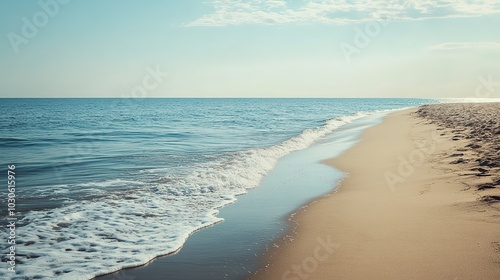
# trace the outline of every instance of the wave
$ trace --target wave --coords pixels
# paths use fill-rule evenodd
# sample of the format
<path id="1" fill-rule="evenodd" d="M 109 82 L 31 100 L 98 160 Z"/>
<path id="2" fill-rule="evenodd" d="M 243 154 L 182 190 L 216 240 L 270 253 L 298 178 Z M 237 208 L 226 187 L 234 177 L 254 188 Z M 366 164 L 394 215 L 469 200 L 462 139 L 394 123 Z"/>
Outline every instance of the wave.
<path id="1" fill-rule="evenodd" d="M 61 279 L 88 279 L 125 268 L 138 266 L 146 263 L 156 257 L 174 252 L 180 249 L 190 234 L 202 228 L 213 225 L 224 220 L 217 217 L 218 209 L 236 201 L 238 196 L 257 186 L 263 178 L 276 164 L 279 159 L 295 151 L 304 149 L 344 125 L 371 113 L 360 112 L 354 115 L 328 120 L 320 127 L 305 130 L 300 134 L 277 145 L 227 154 L 213 161 L 196 164 L 187 171 L 163 174 L 163 178 L 154 183 L 134 182 L 115 180 L 82 184 L 73 186 L 58 186 L 57 190 L 63 193 L 77 191 L 80 187 L 86 192 L 101 191 L 107 187 L 124 184 L 129 186 L 128 190 L 108 193 L 105 198 L 90 199 L 47 211 L 31 211 L 21 221 L 18 231 L 23 233 L 17 239 L 18 260 L 21 265 L 16 268 L 18 276 L 38 278 Z M 167 170 L 143 170 L 138 173 L 151 173 L 159 175 Z M 7 276 L 5 271 L 0 271 L 0 278 Z"/>

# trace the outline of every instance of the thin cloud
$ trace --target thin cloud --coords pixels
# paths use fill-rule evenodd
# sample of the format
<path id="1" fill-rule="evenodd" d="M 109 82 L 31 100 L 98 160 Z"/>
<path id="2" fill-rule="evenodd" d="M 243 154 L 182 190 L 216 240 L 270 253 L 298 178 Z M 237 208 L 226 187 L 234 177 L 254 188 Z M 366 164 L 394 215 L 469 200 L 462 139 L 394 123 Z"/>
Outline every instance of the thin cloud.
<path id="1" fill-rule="evenodd" d="M 390 19 L 396 21 L 408 21 L 438 18 L 476 17 L 500 13 L 500 0 L 487 0 L 483 1 L 473 0 L 443 0 L 439 1 L 427 0 L 406 0 L 374 1 L 366 0 L 360 1 L 338 0 L 309 1 L 287 0 L 209 0 L 208 4 L 212 6 L 215 11 L 191 22 L 186 26 L 221 26 L 251 24 L 265 25 L 291 23 L 299 24 L 308 23 L 317 23 L 341 25 L 384 19 Z"/>
<path id="2" fill-rule="evenodd" d="M 444 43 L 430 47 L 432 48 L 429 49 L 434 50 L 442 51 L 457 50 L 500 50 L 500 43 L 492 42 L 471 42 L 473 43 L 467 42 L 451 42 L 447 43 Z"/>

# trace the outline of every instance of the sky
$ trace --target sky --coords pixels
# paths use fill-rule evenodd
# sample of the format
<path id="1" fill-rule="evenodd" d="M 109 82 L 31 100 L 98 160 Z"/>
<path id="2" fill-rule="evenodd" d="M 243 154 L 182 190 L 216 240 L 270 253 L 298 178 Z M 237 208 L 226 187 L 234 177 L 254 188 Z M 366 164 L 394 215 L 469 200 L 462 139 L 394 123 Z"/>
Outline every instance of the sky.
<path id="1" fill-rule="evenodd" d="M 0 0 L 0 97 L 320 97 L 407 97 L 430 98 L 500 98 L 500 0 L 413 1 L 407 0 L 369 1 L 339 0 L 310 1 L 304 0 L 188 0 L 182 1 L 140 0 L 52 0 L 26 1 Z"/>

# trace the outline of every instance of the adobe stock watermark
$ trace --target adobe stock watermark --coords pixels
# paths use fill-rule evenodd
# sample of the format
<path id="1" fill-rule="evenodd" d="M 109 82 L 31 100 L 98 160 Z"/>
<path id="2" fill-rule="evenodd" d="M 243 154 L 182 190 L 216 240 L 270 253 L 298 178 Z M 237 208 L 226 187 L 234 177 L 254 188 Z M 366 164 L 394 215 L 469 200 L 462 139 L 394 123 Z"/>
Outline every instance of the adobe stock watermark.
<path id="1" fill-rule="evenodd" d="M 8 32 L 7 37 L 13 50 L 16 54 L 20 52 L 20 46 L 28 44 L 30 40 L 36 37 L 40 29 L 44 27 L 49 23 L 50 19 L 55 17 L 60 11 L 61 6 L 65 5 L 72 0 L 40 0 L 38 3 L 40 9 L 33 14 L 30 18 L 26 17 L 21 17 L 22 24 L 21 28 L 20 33 Z"/>
<path id="2" fill-rule="evenodd" d="M 56 178 L 58 179 L 61 184 L 64 184 L 63 175 L 63 167 L 66 165 L 73 165 L 82 162 L 86 156 L 92 155 L 98 152 L 99 143 L 107 139 L 101 134 L 88 134 L 76 144 L 70 147 L 66 148 L 66 152 L 65 161 L 62 166 L 53 165 L 52 168 Z M 136 102 L 142 98 L 147 98 L 151 92 L 159 88 L 164 81 L 169 75 L 169 73 L 162 70 L 158 64 L 154 66 L 147 66 L 145 69 L 145 74 L 141 79 L 139 84 L 131 88 L 130 91 L 126 92 L 121 95 L 121 101 Z M 113 103 L 111 109 L 112 109 L 119 104 Z M 134 103 L 125 105 L 133 105 Z"/>
<path id="3" fill-rule="evenodd" d="M 162 71 L 159 65 L 153 66 L 147 66 L 145 69 L 145 75 L 141 78 L 141 83 L 131 88 L 129 92 L 124 93 L 120 96 L 125 100 L 129 100 L 141 98 L 147 98 L 149 95 L 149 93 L 159 88 L 164 81 L 164 79 L 168 77 L 170 73 Z M 80 157 L 91 152 L 95 151 L 96 148 L 95 143 L 103 140 L 103 136 L 98 136 L 83 142 L 72 148 L 67 154 L 66 162 L 70 164 L 78 162 Z"/>
<path id="4" fill-rule="evenodd" d="M 122 95 L 122 98 L 147 98 L 150 92 L 154 91 L 154 90 L 158 89 L 163 82 L 165 78 L 169 77 L 169 72 L 164 72 L 161 70 L 159 65 L 155 65 L 155 67 L 150 66 L 146 67 L 145 72 L 146 72 L 141 81 L 141 84 L 135 86 L 127 93 Z"/>
<path id="5" fill-rule="evenodd" d="M 340 52 L 342 53 L 348 63 L 352 63 L 352 56 L 361 54 L 363 50 L 369 46 L 375 38 L 382 34 L 383 29 L 387 27 L 390 23 L 390 18 L 385 19 L 381 19 L 376 21 L 372 21 L 365 24 L 363 29 L 356 26 L 354 29 L 355 33 L 352 44 L 345 42 L 341 42 L 339 45 Z"/>
<path id="6" fill-rule="evenodd" d="M 290 269 L 284 272 L 281 278 L 283 280 L 301 280 L 308 279 L 318 268 L 320 264 L 324 262 L 333 255 L 335 249 L 340 247 L 340 245 L 331 241 L 331 236 L 328 236 L 325 241 L 323 238 L 319 237 L 316 239 L 318 244 L 311 253 L 311 255 L 303 259 L 303 261 L 299 264 L 293 264 Z"/>
<path id="7" fill-rule="evenodd" d="M 499 87 L 500 89 L 500 82 L 495 82 L 493 79 L 493 75 L 491 74 L 487 77 L 481 76 L 478 78 L 479 82 L 475 89 L 474 93 L 474 97 L 479 99 L 484 98 L 489 98 L 493 96 L 496 92 Z"/>
<path id="8" fill-rule="evenodd" d="M 415 141 L 417 148 L 412 151 L 407 157 L 400 155 L 398 158 L 399 163 L 396 171 L 386 171 L 384 174 L 387 183 L 392 193 L 396 191 L 396 184 L 404 182 L 410 177 L 414 174 L 416 168 L 425 162 L 431 154 L 433 154 L 436 150 L 436 145 L 445 141 L 445 139 L 440 136 L 436 130 L 432 134 L 431 138 L 423 141 Z"/>

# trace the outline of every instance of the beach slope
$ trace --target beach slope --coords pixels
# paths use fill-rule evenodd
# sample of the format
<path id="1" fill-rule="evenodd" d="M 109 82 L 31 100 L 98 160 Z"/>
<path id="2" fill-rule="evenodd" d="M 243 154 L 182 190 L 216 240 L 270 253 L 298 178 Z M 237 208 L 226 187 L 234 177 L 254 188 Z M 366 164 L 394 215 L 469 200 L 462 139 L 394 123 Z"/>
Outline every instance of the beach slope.
<path id="1" fill-rule="evenodd" d="M 361 142 L 340 156 L 324 162 L 348 174 L 336 192 L 323 197 L 303 208 L 292 217 L 294 229 L 276 244 L 277 249 L 269 251 L 263 262 L 263 267 L 251 279 L 458 279 L 500 279 L 500 205 L 499 140 L 500 136 L 499 103 L 482 104 L 448 104 L 432 105 L 395 112 L 386 117 L 382 123 L 366 130 L 361 137 Z"/>

